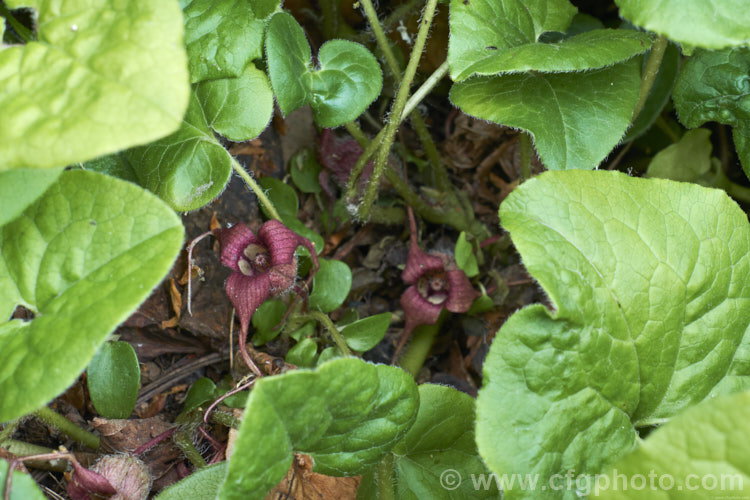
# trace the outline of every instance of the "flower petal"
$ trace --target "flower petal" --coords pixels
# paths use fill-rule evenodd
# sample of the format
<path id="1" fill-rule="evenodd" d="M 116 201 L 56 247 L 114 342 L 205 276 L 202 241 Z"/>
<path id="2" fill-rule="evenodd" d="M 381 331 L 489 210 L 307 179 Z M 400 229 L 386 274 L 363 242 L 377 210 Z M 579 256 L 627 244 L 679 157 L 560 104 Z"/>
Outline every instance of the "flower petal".
<path id="1" fill-rule="evenodd" d="M 450 311 L 456 313 L 463 313 L 469 310 L 470 306 L 479 294 L 472 286 L 464 271 L 460 269 L 446 271 L 446 278 L 448 282 L 449 292 L 448 298 L 444 305 Z"/>
<path id="2" fill-rule="evenodd" d="M 415 286 L 411 286 L 404 291 L 401 297 L 400 303 L 404 311 L 405 321 L 405 330 L 404 335 L 408 335 L 418 326 L 426 324 L 434 324 L 437 320 L 443 307 L 442 305 L 438 305 L 432 304 L 423 298 Z"/>
<path id="3" fill-rule="evenodd" d="M 230 275 L 226 282 L 225 289 L 228 296 L 236 311 L 241 324 L 241 335 L 245 335 L 248 330 L 251 317 L 257 309 L 269 296 L 270 280 L 269 273 L 265 273 L 255 276 L 246 276 L 239 272 L 235 272 Z"/>
<path id="4" fill-rule="evenodd" d="M 301 236 L 287 227 L 277 220 L 268 220 L 259 231 L 258 236 L 269 251 L 271 259 L 271 266 L 273 267 L 295 263 L 295 253 L 298 246 L 302 246 L 308 249 L 314 264 L 316 270 L 319 266 L 316 249 L 310 240 Z"/>
<path id="5" fill-rule="evenodd" d="M 416 243 L 412 242 L 410 245 L 409 253 L 406 266 L 402 274 L 403 281 L 412 285 L 416 284 L 420 277 L 428 272 L 444 270 L 443 259 L 438 255 L 425 253 Z"/>
<path id="6" fill-rule="evenodd" d="M 271 296 L 279 295 L 291 289 L 295 282 L 297 275 L 297 259 L 295 258 L 293 263 L 274 266 L 268 271 L 270 287 L 269 290 Z"/>
<path id="7" fill-rule="evenodd" d="M 237 263 L 246 247 L 250 244 L 259 244 L 261 243 L 257 236 L 243 223 L 239 223 L 229 228 L 215 230 L 214 234 L 220 242 L 221 250 L 221 260 L 222 264 L 236 271 L 240 271 Z"/>

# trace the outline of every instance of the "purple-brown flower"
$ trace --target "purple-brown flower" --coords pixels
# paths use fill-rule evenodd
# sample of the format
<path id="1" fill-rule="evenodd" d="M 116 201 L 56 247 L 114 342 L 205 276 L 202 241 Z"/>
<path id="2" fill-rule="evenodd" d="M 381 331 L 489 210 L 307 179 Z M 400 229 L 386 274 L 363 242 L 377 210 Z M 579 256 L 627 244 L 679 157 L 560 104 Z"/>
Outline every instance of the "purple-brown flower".
<path id="1" fill-rule="evenodd" d="M 400 303 L 405 313 L 405 326 L 404 333 L 397 349 L 398 353 L 408 337 L 417 326 L 436 323 L 443 308 L 455 313 L 465 313 L 479 294 L 473 288 L 465 273 L 457 265 L 452 255 L 438 252 L 424 252 L 418 245 L 415 225 L 411 216 L 411 237 L 409 253 L 406 266 L 402 274 L 402 279 L 411 286 L 401 295 Z"/>
<path id="2" fill-rule="evenodd" d="M 297 258 L 294 253 L 299 245 L 308 249 L 313 260 L 314 268 L 318 268 L 317 255 L 314 246 L 310 240 L 299 235 L 278 221 L 270 220 L 263 225 L 256 235 L 245 224 L 238 224 L 230 228 L 214 230 L 221 246 L 221 263 L 235 271 L 227 279 L 225 288 L 228 296 L 237 312 L 242 329 L 240 340 L 245 337 L 252 316 L 257 309 L 267 298 L 285 293 L 294 286 L 297 275 Z"/>

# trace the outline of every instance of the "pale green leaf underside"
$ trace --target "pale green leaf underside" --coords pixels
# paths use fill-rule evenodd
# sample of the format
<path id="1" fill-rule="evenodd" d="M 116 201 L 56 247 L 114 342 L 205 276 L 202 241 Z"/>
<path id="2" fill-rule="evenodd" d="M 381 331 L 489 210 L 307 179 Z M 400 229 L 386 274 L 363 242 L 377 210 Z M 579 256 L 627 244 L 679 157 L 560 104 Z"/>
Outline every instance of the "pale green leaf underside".
<path id="1" fill-rule="evenodd" d="M 651 41 L 649 34 L 634 31 L 602 29 L 586 32 L 557 43 L 535 43 L 522 45 L 502 50 L 490 48 L 485 49 L 486 57 L 476 62 L 454 77 L 454 81 L 460 81 L 472 75 L 490 75 L 531 71 L 548 72 L 554 73 L 580 71 L 605 67 L 624 61 L 643 53 L 650 49 Z"/>
<path id="2" fill-rule="evenodd" d="M 678 143 L 673 144 L 665 148 L 655 155 L 648 167 L 646 176 L 686 182 L 703 183 L 711 178 L 712 162 L 711 154 L 713 147 L 710 140 L 711 132 L 707 129 L 700 128 L 687 131 Z"/>
<path id="3" fill-rule="evenodd" d="M 0 422 L 26 414 L 41 406 L 65 389 L 80 374 L 108 334 L 142 302 L 170 268 L 182 245 L 183 228 L 176 214 L 152 195 L 132 184 L 92 172 L 72 171 L 63 174 L 58 182 L 16 219 L 0 230 L 0 318 L 7 319 L 18 303 L 35 312 L 36 318 L 30 321 L 14 320 L 0 324 Z"/>
<path id="4" fill-rule="evenodd" d="M 367 363 L 358 359 L 340 358 L 328 362 L 314 370 L 298 370 L 277 376 L 260 379 L 250 393 L 228 474 L 220 495 L 221 499 L 263 499 L 271 488 L 284 476 L 292 462 L 293 450 L 311 455 L 315 462 L 315 471 L 328 475 L 357 475 L 376 465 L 404 435 L 414 420 L 419 404 L 417 388 L 411 377 L 399 368 Z"/>
<path id="5" fill-rule="evenodd" d="M 697 50 L 685 65 L 678 78 L 674 91 L 673 99 L 681 122 L 692 129 L 708 121 L 715 121 L 732 126 L 735 145 L 744 170 L 750 177 L 750 151 L 746 137 L 750 135 L 750 48 L 745 47 L 715 51 Z"/>
<path id="6" fill-rule="evenodd" d="M 711 498 L 744 498 L 750 486 L 750 428 L 747 424 L 750 419 L 750 393 L 744 392 L 707 401 L 682 413 L 666 425 L 650 434 L 641 446 L 617 462 L 607 476 L 597 480 L 600 485 L 610 484 L 597 498 L 614 500 L 619 499 L 644 499 L 644 491 L 623 490 L 621 486 L 616 491 L 614 474 L 628 478 L 656 474 L 657 480 L 666 486 L 672 484 L 668 489 L 648 489 L 648 499 L 665 500 Z"/>
<path id="7" fill-rule="evenodd" d="M 145 146 L 132 149 L 124 153 L 140 184 L 156 194 L 176 210 L 185 211 L 200 208 L 214 199 L 222 192 L 229 179 L 232 167 L 232 159 L 228 152 L 217 141 L 207 123 L 205 114 L 195 93 L 191 93 L 190 104 L 182 125 L 178 131 L 171 135 Z"/>
<path id="8" fill-rule="evenodd" d="M 19 215 L 51 185 L 55 182 L 62 173 L 63 168 L 41 170 L 37 169 L 20 168 L 0 172 L 0 227 L 9 222 Z"/>
<path id="9" fill-rule="evenodd" d="M 312 69 L 311 51 L 301 27 L 289 13 L 279 12 L 272 16 L 269 24 L 266 47 L 270 79 L 280 107 L 285 115 L 309 103 L 313 110 L 316 123 L 321 126 L 332 128 L 355 119 L 378 97 L 382 87 L 382 73 L 375 57 L 362 45 L 344 40 L 331 40 L 321 47 L 318 54 L 319 69 Z"/>
<path id="10" fill-rule="evenodd" d="M 721 191 L 666 180 L 631 178 L 618 172 L 547 172 L 518 187 L 500 207 L 501 223 L 511 234 L 529 272 L 545 290 L 555 308 L 552 312 L 540 305 L 530 306 L 513 315 L 498 333 L 484 365 L 484 384 L 477 402 L 477 441 L 484 460 L 495 473 L 538 473 L 545 477 L 572 469 L 578 473 L 598 473 L 633 447 L 636 440 L 635 426 L 670 417 L 712 395 L 737 391 L 750 386 L 750 342 L 746 339 L 750 317 L 750 233 L 746 215 Z M 535 492 L 534 497 L 513 489 L 516 498 L 559 498 Z"/>
<path id="11" fill-rule="evenodd" d="M 215 500 L 217 496 L 222 483 L 226 475 L 228 465 L 226 461 L 196 471 L 186 478 L 172 485 L 159 493 L 155 500 L 184 500 L 189 498 L 191 500 Z"/>
<path id="12" fill-rule="evenodd" d="M 266 127 L 270 121 L 273 111 L 273 94 L 265 74 L 250 63 L 238 78 L 225 78 L 203 82 L 196 86 L 196 93 L 203 109 L 209 127 L 228 139 L 238 142 L 246 141 L 257 137 Z"/>
<path id="13" fill-rule="evenodd" d="M 568 0 L 524 0 L 523 4 L 528 10 L 532 18 L 536 36 L 537 39 L 542 33 L 547 31 L 564 32 L 566 31 L 577 12 L 577 8 L 572 5 Z"/>
<path id="14" fill-rule="evenodd" d="M 52 0 L 39 3 L 38 41 L 0 49 L 0 107 L 3 111 L 0 123 L 0 169 L 23 167 L 45 168 L 62 166 L 90 159 L 149 141 L 173 132 L 178 126 L 186 108 L 189 93 L 186 55 L 182 43 L 183 37 L 182 18 L 176 2 L 137 0 L 124 3 L 111 0 Z M 21 0 L 5 2 L 11 7 L 37 3 Z"/>
<path id="15" fill-rule="evenodd" d="M 545 166 L 551 170 L 580 169 L 591 169 L 596 167 L 620 140 L 628 125 L 639 93 L 640 81 L 640 62 L 638 58 L 607 68 L 577 73 L 533 73 L 478 77 L 468 79 L 454 84 L 450 94 L 450 100 L 468 114 L 508 126 L 527 130 L 534 136 L 535 146 Z"/>
<path id="16" fill-rule="evenodd" d="M 180 0 L 185 20 L 185 44 L 187 48 L 191 82 L 194 83 L 212 79 L 239 77 L 250 61 L 261 58 L 265 25 L 264 20 L 256 17 L 250 0 Z"/>
<path id="17" fill-rule="evenodd" d="M 732 46 L 750 44 L 750 12 L 746 0 L 616 0 L 620 15 L 635 24 L 653 32 L 666 36 L 672 40 L 684 44 L 712 49 L 720 49 Z"/>

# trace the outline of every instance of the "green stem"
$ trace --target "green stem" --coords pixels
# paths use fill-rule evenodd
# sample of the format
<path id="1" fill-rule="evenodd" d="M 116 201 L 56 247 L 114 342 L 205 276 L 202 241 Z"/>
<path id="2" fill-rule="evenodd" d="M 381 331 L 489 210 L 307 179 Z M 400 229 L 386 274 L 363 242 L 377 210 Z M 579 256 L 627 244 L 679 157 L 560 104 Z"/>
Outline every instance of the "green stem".
<path id="1" fill-rule="evenodd" d="M 674 130 L 662 116 L 658 116 L 654 123 L 665 135 L 667 135 L 672 142 L 675 143 L 679 142 L 681 138 L 679 134 Z"/>
<path id="2" fill-rule="evenodd" d="M 715 186 L 725 190 L 731 197 L 746 204 L 750 204 L 750 188 L 745 187 L 737 184 L 728 179 L 723 172 L 719 172 L 716 179 L 717 179 L 714 183 Z"/>
<path id="3" fill-rule="evenodd" d="M 666 49 L 668 45 L 668 39 L 664 36 L 660 35 L 654 41 L 651 48 L 641 80 L 639 99 L 633 111 L 632 119 L 634 120 L 642 110 L 645 104 L 659 71 L 660 66 Z"/>
<path id="4" fill-rule="evenodd" d="M 231 413 L 220 410 L 214 410 L 211 414 L 209 418 L 211 422 L 235 429 L 239 429 L 241 421 L 231 414 Z"/>
<path id="5" fill-rule="evenodd" d="M 175 433 L 174 438 L 175 443 L 185 455 L 196 469 L 200 469 L 206 467 L 207 463 L 193 444 L 189 434 L 184 428 Z"/>
<path id="6" fill-rule="evenodd" d="M 379 500 L 395 500 L 395 496 L 393 474 L 393 455 L 389 452 L 383 459 L 378 466 L 377 472 L 378 490 L 378 496 Z"/>
<path id="7" fill-rule="evenodd" d="M 421 325 L 414 330 L 411 340 L 407 346 L 406 350 L 399 363 L 402 368 L 415 378 L 423 365 L 433 345 L 435 339 L 447 315 L 446 311 L 443 309 L 436 323 L 432 325 Z"/>
<path id="8" fill-rule="evenodd" d="M 55 428 L 66 435 L 90 448 L 97 450 L 100 444 L 100 438 L 94 434 L 83 429 L 66 418 L 45 406 L 38 409 L 32 414 L 45 423 Z"/>
<path id="9" fill-rule="evenodd" d="M 351 356 L 352 354 L 344 338 L 340 333 L 335 325 L 327 315 L 320 311 L 311 311 L 306 316 L 317 321 L 323 325 L 329 332 L 341 353 L 345 356 Z"/>
<path id="10" fill-rule="evenodd" d="M 399 66 L 378 18 L 377 14 L 371 0 L 359 0 L 363 8 L 374 35 L 375 35 L 376 41 L 384 56 L 388 67 L 392 73 L 397 82 L 400 83 L 401 77 Z"/>
<path id="11" fill-rule="evenodd" d="M 21 23 L 4 4 L 0 1 L 0 17 L 4 17 L 8 22 L 16 33 L 25 44 L 35 40 L 34 33 Z"/>
<path id="12" fill-rule="evenodd" d="M 416 73 L 417 67 L 422 55 L 431 23 L 436 10 L 437 0 L 428 0 L 414 46 L 402 80 L 399 87 L 391 113 L 391 117 L 396 117 L 389 120 L 384 130 L 384 137 L 380 144 L 374 169 L 370 180 L 367 185 L 363 201 L 359 208 L 359 218 L 364 221 L 368 220 L 370 208 L 374 202 L 377 195 L 379 183 L 385 169 L 388 157 L 399 123 L 399 118 L 402 114 L 409 95 L 411 84 Z"/>
<path id="13" fill-rule="evenodd" d="M 9 440 L 1 446 L 12 454 L 18 457 L 25 457 L 37 455 L 54 455 L 57 451 L 50 448 L 45 447 L 17 440 Z M 25 460 L 24 463 L 29 466 L 35 468 L 60 472 L 64 472 L 70 469 L 68 460 L 61 458 L 50 458 L 38 460 Z"/>
<path id="14" fill-rule="evenodd" d="M 11 439 L 18 426 L 20 422 L 20 419 L 16 419 L 6 423 L 4 427 L 0 433 L 0 446 L 4 446 L 5 442 Z"/>
<path id="15" fill-rule="evenodd" d="M 411 114 L 418 105 L 440 82 L 448 73 L 449 68 L 447 60 L 434 71 L 411 96 L 407 101 L 401 116 L 400 119 L 403 120 L 406 116 Z"/>
<path id="16" fill-rule="evenodd" d="M 270 199 L 266 196 L 265 192 L 257 183 L 253 178 L 236 160 L 232 159 L 232 167 L 235 171 L 245 182 L 250 188 L 271 217 L 281 222 L 281 218 Z"/>
<path id="17" fill-rule="evenodd" d="M 531 157 L 532 147 L 530 133 L 523 131 L 520 136 L 521 170 L 521 179 L 524 181 L 531 178 Z"/>

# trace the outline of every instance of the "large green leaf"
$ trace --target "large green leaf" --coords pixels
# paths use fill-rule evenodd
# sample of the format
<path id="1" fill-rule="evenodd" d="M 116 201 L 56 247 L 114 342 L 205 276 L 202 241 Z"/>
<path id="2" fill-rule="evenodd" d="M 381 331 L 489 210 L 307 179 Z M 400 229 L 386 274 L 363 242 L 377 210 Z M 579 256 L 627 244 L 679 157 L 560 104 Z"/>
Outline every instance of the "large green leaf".
<path id="1" fill-rule="evenodd" d="M 639 94 L 640 82 L 640 62 L 638 58 L 606 68 L 578 73 L 530 73 L 477 77 L 455 83 L 450 94 L 451 101 L 470 115 L 528 131 L 533 135 L 538 153 L 547 168 L 554 170 L 595 168 L 620 140 L 628 125 Z"/>
<path id="2" fill-rule="evenodd" d="M 185 211 L 199 208 L 210 202 L 223 191 L 232 170 L 232 158 L 216 139 L 206 120 L 206 116 L 196 93 L 192 93 L 189 107 L 181 128 L 173 134 L 148 145 L 129 150 L 124 154 L 136 175 L 140 184 L 152 191 L 176 210 Z"/>
<path id="3" fill-rule="evenodd" d="M 3 111 L 0 123 L 0 169 L 20 167 L 56 167 L 87 160 L 156 139 L 176 130 L 185 111 L 189 94 L 186 56 L 182 41 L 182 17 L 176 1 L 135 0 L 123 3 L 112 0 L 7 0 L 8 7 L 30 6 L 38 9 L 38 41 L 0 49 L 0 107 Z"/>
<path id="4" fill-rule="evenodd" d="M 648 492 L 648 499 L 665 500 L 710 498 L 741 498 L 746 497 L 750 483 L 750 393 L 744 392 L 707 401 L 681 414 L 668 424 L 650 434 L 641 446 L 617 462 L 609 473 L 597 478 L 592 488 L 600 499 L 645 499 L 644 490 Z M 638 491 L 633 487 L 643 483 L 637 478 L 653 478 L 656 488 L 649 486 Z M 622 477 L 626 478 L 627 489 L 622 488 Z"/>
<path id="5" fill-rule="evenodd" d="M 688 60 L 678 78 L 673 96 L 676 109 L 681 122 L 688 127 L 695 128 L 708 121 L 714 121 L 733 126 L 734 139 L 742 165 L 747 175 L 750 176 L 750 150 L 745 139 L 750 133 L 750 55 L 750 48 L 738 48 L 719 51 L 697 50 L 694 56 Z"/>
<path id="6" fill-rule="evenodd" d="M 185 42 L 188 54 L 191 82 L 240 76 L 251 61 L 262 57 L 263 39 L 265 27 L 264 18 L 279 6 L 279 0 L 266 1 L 240 0 L 180 0 L 185 20 Z M 254 9 L 256 3 L 260 8 Z"/>
<path id="7" fill-rule="evenodd" d="M 540 34 L 545 31 L 565 31 L 577 10 L 566 0 L 537 0 L 525 3 L 520 0 L 451 0 L 450 15 L 450 24 L 451 32 L 448 55 L 451 76 L 454 80 L 471 65 L 487 56 L 488 50 L 501 51 L 510 48 L 535 42 Z"/>
<path id="8" fill-rule="evenodd" d="M 250 394 L 225 483 L 219 497 L 223 499 L 263 499 L 269 490 L 281 480 L 292 463 L 293 452 L 298 451 L 311 455 L 315 462 L 315 471 L 328 475 L 343 476 L 358 475 L 379 463 L 404 435 L 414 421 L 419 404 L 417 388 L 412 378 L 401 369 L 382 365 L 373 365 L 354 358 L 339 358 L 326 363 L 315 370 L 299 370 L 258 380 Z"/>
<path id="9" fill-rule="evenodd" d="M 473 430 L 475 415 L 473 398 L 452 388 L 431 384 L 419 386 L 420 402 L 418 414 L 413 426 L 393 450 L 393 466 L 395 482 L 395 498 L 402 500 L 432 499 L 439 500 L 499 498 L 499 491 L 477 452 Z M 363 478 L 357 498 L 361 500 L 382 498 L 378 490 L 378 485 L 374 479 L 374 472 L 368 472 Z M 482 473 L 488 478 L 487 488 L 475 488 L 474 479 Z"/>
<path id="10" fill-rule="evenodd" d="M 0 422 L 26 414 L 44 404 L 71 384 L 85 367 L 107 335 L 137 307 L 169 270 L 182 245 L 183 229 L 176 214 L 152 195 L 130 183 L 92 172 L 68 171 L 18 218 L 0 229 L 0 318 L 7 319 L 18 304 L 34 312 L 34 320 L 11 320 L 0 324 Z"/>
<path id="11" fill-rule="evenodd" d="M 318 68 L 312 68 L 311 51 L 301 27 L 289 13 L 281 12 L 272 15 L 268 29 L 266 47 L 270 79 L 282 112 L 286 114 L 309 103 L 313 110 L 316 123 L 321 126 L 332 128 L 355 119 L 378 97 L 382 87 L 382 73 L 375 57 L 362 45 L 344 40 L 331 40 L 321 47 L 318 54 Z"/>
<path id="12" fill-rule="evenodd" d="M 42 170 L 25 168 L 19 168 L 11 170 L 0 171 L 0 227 L 12 220 L 22 213 L 29 205 L 46 191 L 59 177 L 63 173 L 63 168 L 47 169 Z"/>
<path id="13" fill-rule="evenodd" d="M 477 402 L 477 444 L 488 467 L 498 474 L 539 474 L 545 480 L 555 473 L 596 474 L 630 450 L 637 441 L 636 429 L 662 421 L 696 403 L 719 394 L 738 391 L 750 386 L 750 281 L 750 233 L 746 214 L 721 191 L 666 180 L 631 178 L 619 172 L 547 172 L 522 184 L 501 205 L 500 216 L 531 274 L 545 290 L 554 309 L 531 305 L 514 314 L 498 332 L 484 365 L 484 384 Z M 509 498 L 559 498 L 559 492 L 524 492 L 516 489 L 505 492 Z M 566 491 L 564 498 L 577 498 L 574 491 Z"/>
<path id="14" fill-rule="evenodd" d="M 684 44 L 712 49 L 720 49 L 731 46 L 750 44 L 750 10 L 745 0 L 614 0 L 620 9 L 620 15 L 635 24 L 653 32 L 664 35 L 672 40 Z"/>
<path id="15" fill-rule="evenodd" d="M 532 43 L 511 47 L 505 50 L 499 50 L 493 46 L 486 47 L 482 58 L 477 60 L 461 72 L 454 75 L 454 80 L 459 81 L 471 75 L 492 75 L 504 73 L 515 73 L 531 71 L 550 72 L 570 72 L 605 67 L 627 60 L 648 50 L 651 45 L 651 38 L 647 33 L 625 30 L 602 29 L 589 31 L 555 43 Z"/>
<path id="16" fill-rule="evenodd" d="M 30 475 L 14 469 L 12 476 L 11 491 L 9 497 L 10 500 L 44 500 L 46 498 Z M 6 460 L 0 458 L 0 495 L 4 495 L 9 464 Z"/>

